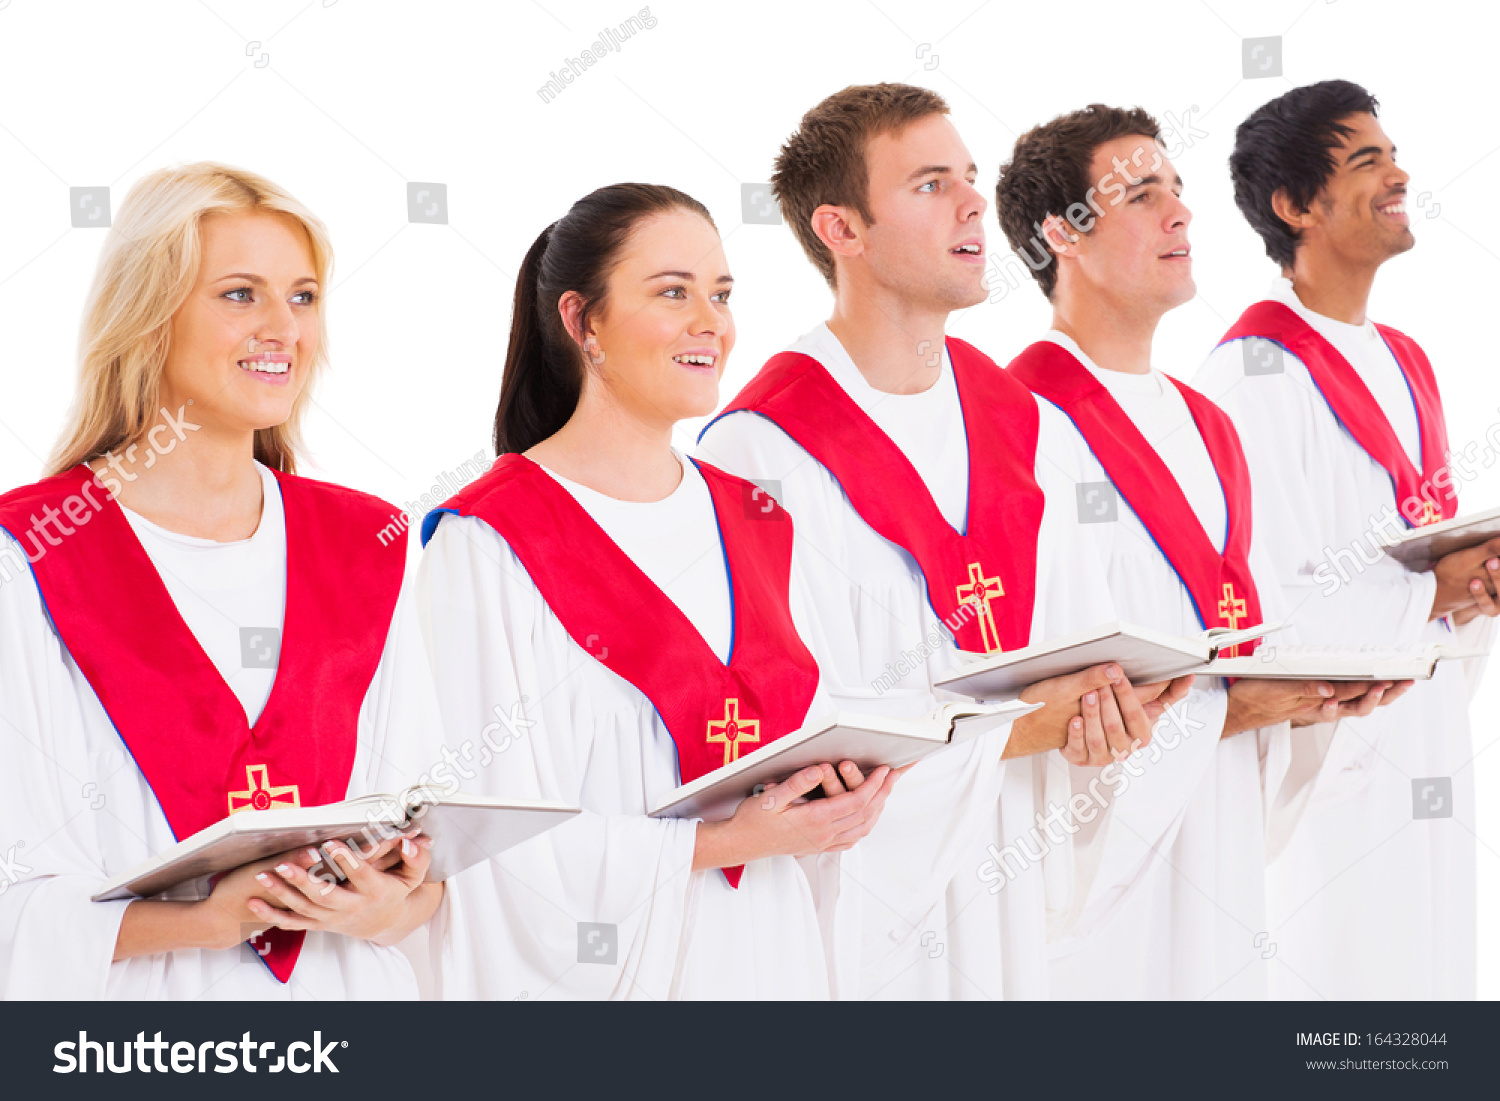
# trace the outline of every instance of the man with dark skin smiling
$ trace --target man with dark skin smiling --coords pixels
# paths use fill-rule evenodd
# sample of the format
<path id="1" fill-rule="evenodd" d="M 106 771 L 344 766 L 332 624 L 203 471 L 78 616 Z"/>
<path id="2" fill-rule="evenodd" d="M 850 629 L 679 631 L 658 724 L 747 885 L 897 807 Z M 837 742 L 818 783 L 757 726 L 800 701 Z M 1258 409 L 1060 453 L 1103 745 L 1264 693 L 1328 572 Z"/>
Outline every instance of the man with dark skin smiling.
<path id="1" fill-rule="evenodd" d="M 1445 421 L 1432 365 L 1414 340 L 1366 316 L 1370 290 L 1380 266 L 1414 246 L 1406 204 L 1408 179 L 1377 116 L 1377 100 L 1356 84 L 1336 79 L 1295 89 L 1257 109 L 1238 129 L 1230 164 L 1237 204 L 1281 270 L 1266 298 L 1248 308 L 1193 380 L 1231 416 L 1242 440 L 1255 488 L 1255 529 L 1269 551 L 1282 595 L 1307 643 L 1389 646 L 1444 642 L 1469 650 L 1488 647 L 1500 573 L 1500 540 L 1446 556 L 1427 572 L 1408 571 L 1377 548 L 1393 534 L 1453 517 L 1458 510 Z M 1267 757 L 1269 937 L 1278 945 L 1269 978 L 1272 997 L 1417 999 L 1475 997 L 1476 927 L 1473 749 L 1467 712 L 1474 662 L 1447 662 L 1390 707 L 1316 727 L 1290 742 L 1289 755 Z"/>

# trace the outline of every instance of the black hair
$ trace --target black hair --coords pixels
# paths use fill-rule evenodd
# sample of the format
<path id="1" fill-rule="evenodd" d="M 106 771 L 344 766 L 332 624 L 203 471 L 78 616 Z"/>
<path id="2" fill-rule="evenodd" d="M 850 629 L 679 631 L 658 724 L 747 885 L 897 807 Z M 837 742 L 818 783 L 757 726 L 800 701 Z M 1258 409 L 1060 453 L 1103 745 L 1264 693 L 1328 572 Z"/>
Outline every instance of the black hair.
<path id="1" fill-rule="evenodd" d="M 713 224 L 709 211 L 695 199 L 675 189 L 659 185 L 624 183 L 600 188 L 574 203 L 566 215 L 543 230 L 526 254 L 516 285 L 511 328 L 494 428 L 496 454 L 521 453 L 559 431 L 575 411 L 581 395 L 585 369 L 581 350 L 564 327 L 557 305 L 562 295 L 573 290 L 584 299 L 581 328 L 603 307 L 608 277 L 631 233 L 642 219 L 679 209 L 698 214 Z"/>
<path id="2" fill-rule="evenodd" d="M 1337 169 L 1333 151 L 1353 129 L 1342 121 L 1355 114 L 1378 114 L 1378 100 L 1361 86 L 1346 80 L 1329 80 L 1296 88 L 1261 106 L 1237 127 L 1235 146 L 1229 161 L 1237 207 L 1263 240 L 1268 256 L 1286 269 L 1293 265 L 1300 233 L 1276 215 L 1271 200 L 1276 191 L 1284 189 L 1290 201 L 1301 210 L 1309 208 Z"/>

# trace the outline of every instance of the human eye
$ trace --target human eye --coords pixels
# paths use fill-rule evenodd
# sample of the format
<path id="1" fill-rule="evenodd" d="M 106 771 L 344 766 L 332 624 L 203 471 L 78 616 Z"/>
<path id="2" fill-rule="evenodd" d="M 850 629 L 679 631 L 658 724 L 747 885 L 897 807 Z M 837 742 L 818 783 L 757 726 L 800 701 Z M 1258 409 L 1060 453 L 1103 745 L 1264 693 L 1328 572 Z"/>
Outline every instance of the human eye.
<path id="1" fill-rule="evenodd" d="M 224 293 L 221 297 L 237 302 L 243 303 L 247 303 L 251 300 L 249 297 L 241 298 L 235 298 L 234 295 L 243 295 L 248 296 L 253 293 L 250 287 L 238 287 Z"/>

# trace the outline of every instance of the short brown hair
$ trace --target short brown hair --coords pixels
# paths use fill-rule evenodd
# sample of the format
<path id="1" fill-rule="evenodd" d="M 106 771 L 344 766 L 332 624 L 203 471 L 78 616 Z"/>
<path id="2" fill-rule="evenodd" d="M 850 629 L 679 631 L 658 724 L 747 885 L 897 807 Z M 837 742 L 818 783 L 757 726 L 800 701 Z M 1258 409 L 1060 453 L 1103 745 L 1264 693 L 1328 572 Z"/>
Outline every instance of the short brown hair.
<path id="1" fill-rule="evenodd" d="M 1010 162 L 1001 167 L 996 189 L 997 216 L 1010 247 L 1026 260 L 1046 297 L 1051 298 L 1057 275 L 1050 248 L 1036 229 L 1050 215 L 1074 219 L 1066 213 L 1074 205 L 1087 205 L 1099 212 L 1092 193 L 1097 185 L 1088 178 L 1093 157 L 1099 146 L 1122 136 L 1139 135 L 1159 140 L 1160 126 L 1155 118 L 1140 107 L 1125 109 L 1093 104 L 1030 129 L 1017 140 Z M 1029 243 L 1039 251 L 1034 264 L 1025 249 Z"/>
<path id="2" fill-rule="evenodd" d="M 830 286 L 837 285 L 833 255 L 812 229 L 810 218 L 821 204 L 853 208 L 868 225 L 874 222 L 868 203 L 868 165 L 864 154 L 868 141 L 875 136 L 904 129 L 909 124 L 934 114 L 947 115 L 949 108 L 943 97 L 927 89 L 899 83 L 850 86 L 822 100 L 804 115 L 797 131 L 786 140 L 776 159 L 770 185 L 785 218 L 804 250 Z"/>

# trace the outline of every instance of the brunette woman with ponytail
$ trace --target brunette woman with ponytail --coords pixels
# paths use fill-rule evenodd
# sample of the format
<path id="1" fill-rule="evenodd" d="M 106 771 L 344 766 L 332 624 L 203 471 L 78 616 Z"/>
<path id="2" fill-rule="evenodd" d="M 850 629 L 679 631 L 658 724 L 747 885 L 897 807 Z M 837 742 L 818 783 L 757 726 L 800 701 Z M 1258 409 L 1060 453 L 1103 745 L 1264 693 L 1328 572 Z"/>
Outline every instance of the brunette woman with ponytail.
<path id="1" fill-rule="evenodd" d="M 744 802 L 724 821 L 652 819 L 646 813 L 675 788 L 831 712 L 792 619 L 792 521 L 756 486 L 684 457 L 671 443 L 677 421 L 712 414 L 735 333 L 728 302 L 732 281 L 714 223 L 701 203 L 668 187 L 622 183 L 592 192 L 538 236 L 521 266 L 494 435 L 498 458 L 489 473 L 426 518 L 420 589 L 445 726 L 465 790 L 518 798 L 546 798 L 584 807 L 581 816 L 452 881 L 436 931 L 444 997 L 780 998 L 829 996 L 827 965 L 808 879 L 795 858 L 846 850 L 873 827 L 896 777 L 883 767 L 865 778 L 851 762 L 812 766 Z"/>

